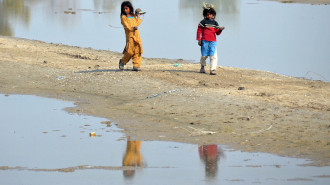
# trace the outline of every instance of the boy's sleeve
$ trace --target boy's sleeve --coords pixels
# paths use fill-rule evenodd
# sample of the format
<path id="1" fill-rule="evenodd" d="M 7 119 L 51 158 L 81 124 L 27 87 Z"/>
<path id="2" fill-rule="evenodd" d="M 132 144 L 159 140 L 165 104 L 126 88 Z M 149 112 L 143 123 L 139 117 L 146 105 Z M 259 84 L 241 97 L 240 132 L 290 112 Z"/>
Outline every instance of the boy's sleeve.
<path id="1" fill-rule="evenodd" d="M 223 30 L 220 30 L 219 24 L 216 22 L 215 21 L 216 27 L 216 35 L 220 35 L 222 31 Z"/>
<path id="2" fill-rule="evenodd" d="M 197 33 L 196 41 L 197 40 L 201 40 L 201 36 L 203 27 L 203 25 L 201 21 L 198 26 Z"/>
<path id="3" fill-rule="evenodd" d="M 128 25 L 127 20 L 127 18 L 124 14 L 121 19 L 121 23 L 125 29 L 128 29 L 130 31 L 134 31 L 134 28 Z"/>
<path id="4" fill-rule="evenodd" d="M 221 31 L 219 27 L 216 31 L 216 34 L 219 35 L 222 33 L 222 29 Z"/>
<path id="5" fill-rule="evenodd" d="M 201 40 L 202 27 L 198 26 L 197 32 L 197 36 L 196 40 Z"/>

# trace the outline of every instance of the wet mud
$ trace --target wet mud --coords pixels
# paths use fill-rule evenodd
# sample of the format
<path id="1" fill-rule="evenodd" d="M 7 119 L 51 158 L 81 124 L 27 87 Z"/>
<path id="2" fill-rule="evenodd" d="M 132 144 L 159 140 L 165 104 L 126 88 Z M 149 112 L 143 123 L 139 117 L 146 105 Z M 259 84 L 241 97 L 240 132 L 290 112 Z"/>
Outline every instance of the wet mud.
<path id="1" fill-rule="evenodd" d="M 313 184 L 325 184 L 329 178 L 329 167 L 318 167 L 308 166 L 309 160 L 281 157 L 265 153 L 248 153 L 235 150 L 226 146 L 214 144 L 187 144 L 175 142 L 147 141 L 137 140 L 130 136 L 125 135 L 117 126 L 116 122 L 79 113 L 69 113 L 63 110 L 64 107 L 75 107 L 73 103 L 35 96 L 15 95 L 0 95 L 0 110 L 3 114 L 0 129 L 8 131 L 0 135 L 0 145 L 6 148 L 6 152 L 0 153 L 0 158 L 4 160 L 0 163 L 0 179 L 7 184 L 18 184 L 23 181 L 27 184 L 34 184 L 46 181 L 50 184 L 66 184 L 75 179 L 76 183 L 83 184 L 90 184 L 83 177 L 87 177 L 89 181 L 108 182 L 111 175 L 111 182 L 116 181 L 116 184 L 125 184 L 125 181 L 131 181 L 135 184 L 146 184 L 145 179 L 150 179 L 150 185 L 160 181 L 165 184 L 191 184 L 196 182 L 200 184 L 244 183 L 265 183 L 270 184 L 274 183 L 289 184 L 293 182 L 313 182 Z M 191 137 L 201 137 L 202 133 Z M 29 176 L 28 180 L 22 176 Z M 62 137 L 65 133 L 66 137 Z"/>

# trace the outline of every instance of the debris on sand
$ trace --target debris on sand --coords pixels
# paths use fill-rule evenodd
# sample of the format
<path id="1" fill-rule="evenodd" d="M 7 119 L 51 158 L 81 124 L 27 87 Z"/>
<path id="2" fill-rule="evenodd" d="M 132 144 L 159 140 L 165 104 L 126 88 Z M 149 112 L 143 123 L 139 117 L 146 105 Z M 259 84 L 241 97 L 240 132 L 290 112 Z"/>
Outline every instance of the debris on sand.
<path id="1" fill-rule="evenodd" d="M 190 136 L 196 136 L 205 135 L 209 135 L 216 134 L 216 132 L 212 131 L 204 131 L 203 127 L 202 129 L 198 129 L 190 126 L 187 127 L 191 129 L 192 130 L 189 130 L 185 128 L 181 127 L 183 129 L 189 132 L 190 134 Z"/>

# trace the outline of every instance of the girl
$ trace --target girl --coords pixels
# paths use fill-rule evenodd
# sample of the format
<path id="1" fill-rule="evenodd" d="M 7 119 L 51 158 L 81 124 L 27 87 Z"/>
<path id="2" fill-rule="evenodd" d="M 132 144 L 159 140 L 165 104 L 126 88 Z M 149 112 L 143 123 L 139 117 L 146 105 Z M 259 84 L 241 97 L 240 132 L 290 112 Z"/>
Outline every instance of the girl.
<path id="1" fill-rule="evenodd" d="M 197 37 L 198 43 L 201 47 L 201 50 L 202 56 L 200 60 L 201 66 L 200 72 L 205 73 L 204 65 L 205 67 L 206 65 L 206 60 L 209 55 L 210 58 L 210 75 L 216 75 L 217 57 L 217 52 L 216 48 L 217 44 L 216 39 L 216 35 L 220 35 L 224 27 L 219 27 L 218 23 L 214 20 L 216 15 L 216 12 L 213 5 L 209 4 L 205 5 L 204 3 L 203 9 L 204 7 L 203 13 L 204 19 L 199 23 L 197 33 Z"/>
<path id="2" fill-rule="evenodd" d="M 124 56 L 120 59 L 119 64 L 119 68 L 120 70 L 124 70 L 124 66 L 128 63 L 130 59 L 132 59 L 133 65 L 133 71 L 141 71 L 141 62 L 143 50 L 138 28 L 138 27 L 142 21 L 140 18 L 140 14 L 135 15 L 134 13 L 134 9 L 132 5 L 129 1 L 124 1 L 121 5 L 121 23 L 123 26 L 125 31 L 126 39 L 126 44 L 125 48 L 123 52 Z"/>

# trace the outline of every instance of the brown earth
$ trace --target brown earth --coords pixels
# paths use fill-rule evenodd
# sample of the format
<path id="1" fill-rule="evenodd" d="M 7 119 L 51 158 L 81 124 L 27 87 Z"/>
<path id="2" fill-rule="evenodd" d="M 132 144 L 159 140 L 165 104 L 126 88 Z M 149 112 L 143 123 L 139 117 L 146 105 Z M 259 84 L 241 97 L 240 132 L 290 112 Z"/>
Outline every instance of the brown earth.
<path id="1" fill-rule="evenodd" d="M 265 152 L 287 156 L 314 159 L 314 165 L 330 165 L 330 83 L 283 76 L 268 72 L 228 67 L 218 67 L 216 76 L 198 73 L 200 65 L 181 60 L 143 58 L 142 65 L 143 72 L 131 72 L 132 64 L 127 65 L 125 71 L 118 71 L 118 61 L 123 54 L 113 52 L 89 49 L 6 37 L 0 37 L 0 94 L 30 94 L 72 101 L 76 103 L 77 107 L 68 108 L 68 111 L 108 118 L 123 128 L 125 133 L 139 140 L 160 140 L 202 144 L 212 143 L 226 145 L 244 151 Z"/>

